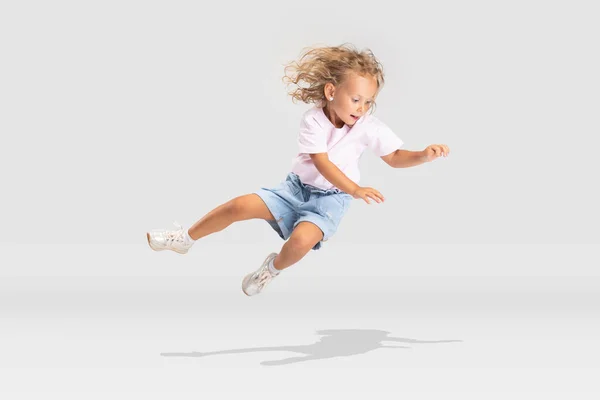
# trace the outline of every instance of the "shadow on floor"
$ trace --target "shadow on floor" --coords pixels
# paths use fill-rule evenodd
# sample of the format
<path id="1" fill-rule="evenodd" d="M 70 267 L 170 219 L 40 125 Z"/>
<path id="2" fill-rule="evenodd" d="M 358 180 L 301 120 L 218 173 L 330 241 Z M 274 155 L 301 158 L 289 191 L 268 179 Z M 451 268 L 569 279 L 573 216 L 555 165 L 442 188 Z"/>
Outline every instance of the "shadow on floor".
<path id="1" fill-rule="evenodd" d="M 383 348 L 411 348 L 406 346 L 396 346 L 384 345 L 383 342 L 392 342 L 406 344 L 428 344 L 462 342 L 462 340 L 450 340 L 428 341 L 413 339 L 390 337 L 388 331 L 361 329 L 348 329 L 344 330 L 320 330 L 315 332 L 322 338 L 314 344 L 233 349 L 208 352 L 174 353 L 161 353 L 161 356 L 172 357 L 203 357 L 227 354 L 237 354 L 274 351 L 279 352 L 286 351 L 298 353 L 303 355 L 277 360 L 260 362 L 265 366 L 272 366 L 289 364 L 307 361 L 352 356 Z"/>

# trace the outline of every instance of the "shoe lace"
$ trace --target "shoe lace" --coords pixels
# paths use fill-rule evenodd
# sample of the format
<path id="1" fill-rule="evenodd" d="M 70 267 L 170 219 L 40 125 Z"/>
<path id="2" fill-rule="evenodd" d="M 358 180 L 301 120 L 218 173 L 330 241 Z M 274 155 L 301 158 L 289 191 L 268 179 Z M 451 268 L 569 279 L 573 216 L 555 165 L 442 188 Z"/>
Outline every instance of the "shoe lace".
<path id="1" fill-rule="evenodd" d="M 165 237 L 168 244 L 172 244 L 175 240 L 176 241 L 183 244 L 185 240 L 183 236 L 183 228 L 179 223 L 175 222 L 174 221 L 174 225 L 179 228 L 177 229 L 179 230 L 172 231 L 168 231 L 165 233 Z"/>
<path id="2" fill-rule="evenodd" d="M 264 268 L 256 274 L 254 278 L 256 280 L 259 290 L 262 290 L 267 283 L 271 281 L 273 277 L 269 271 L 268 268 Z"/>

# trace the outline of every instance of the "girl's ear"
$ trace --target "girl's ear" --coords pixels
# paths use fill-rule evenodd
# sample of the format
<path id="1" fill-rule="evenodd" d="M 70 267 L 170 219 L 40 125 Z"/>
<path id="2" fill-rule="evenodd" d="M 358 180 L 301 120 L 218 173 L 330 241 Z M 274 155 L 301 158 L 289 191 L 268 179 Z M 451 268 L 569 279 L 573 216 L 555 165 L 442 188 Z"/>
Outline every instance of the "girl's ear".
<path id="1" fill-rule="evenodd" d="M 335 87 L 332 83 L 328 82 L 324 87 L 324 94 L 327 100 L 328 99 L 334 96 Z"/>

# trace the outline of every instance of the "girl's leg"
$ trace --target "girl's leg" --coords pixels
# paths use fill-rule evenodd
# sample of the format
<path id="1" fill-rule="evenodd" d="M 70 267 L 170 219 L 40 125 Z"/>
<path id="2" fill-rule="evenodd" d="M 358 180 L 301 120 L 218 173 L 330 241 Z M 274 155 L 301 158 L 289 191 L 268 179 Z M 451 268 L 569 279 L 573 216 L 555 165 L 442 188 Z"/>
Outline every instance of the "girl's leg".
<path id="1" fill-rule="evenodd" d="M 321 230 L 313 223 L 306 221 L 302 221 L 296 226 L 279 254 L 273 253 L 268 256 L 259 269 L 246 275 L 242 281 L 242 289 L 245 294 L 249 296 L 255 295 L 261 292 L 264 288 L 274 277 L 272 273 L 268 272 L 271 268 L 269 264 L 272 260 L 275 269 L 282 270 L 294 264 L 304 257 L 323 237 Z"/>
<path id="2" fill-rule="evenodd" d="M 311 222 L 303 221 L 296 226 L 288 240 L 283 246 L 280 252 L 272 263 L 277 270 L 282 270 L 296 263 L 306 255 L 323 237 L 321 229 Z"/>
<path id="3" fill-rule="evenodd" d="M 215 208 L 204 216 L 188 229 L 188 233 L 192 239 L 196 240 L 213 233 L 220 231 L 224 229 L 234 222 L 256 218 L 268 220 L 276 220 L 262 199 L 258 195 L 253 193 L 237 197 Z"/>

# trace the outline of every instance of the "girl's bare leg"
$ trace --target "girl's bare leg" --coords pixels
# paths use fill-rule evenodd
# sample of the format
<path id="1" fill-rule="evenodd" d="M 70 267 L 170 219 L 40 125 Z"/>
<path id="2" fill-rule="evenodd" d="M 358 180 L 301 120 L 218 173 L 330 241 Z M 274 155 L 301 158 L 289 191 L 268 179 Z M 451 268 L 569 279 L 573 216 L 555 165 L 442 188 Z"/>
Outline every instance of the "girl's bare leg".
<path id="1" fill-rule="evenodd" d="M 296 226 L 288 240 L 283 246 L 280 252 L 273 261 L 273 266 L 278 270 L 282 270 L 293 265 L 302 259 L 323 237 L 322 231 L 314 224 L 307 221 L 303 221 Z"/>
<path id="2" fill-rule="evenodd" d="M 253 193 L 237 197 L 217 207 L 205 215 L 193 225 L 189 228 L 188 233 L 192 239 L 196 240 L 213 233 L 220 231 L 224 229 L 234 222 L 245 220 L 258 218 L 268 220 L 276 220 L 262 199 L 256 194 Z"/>

